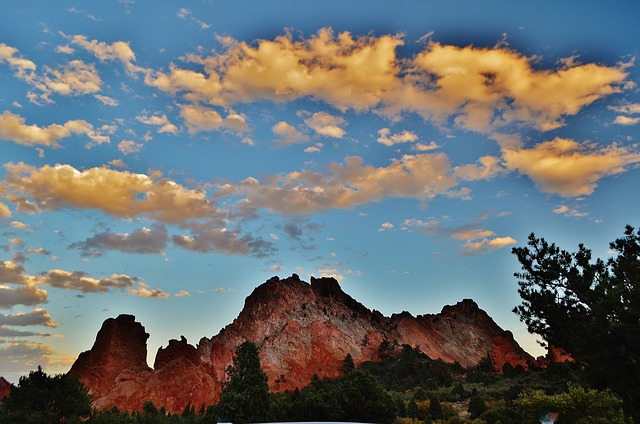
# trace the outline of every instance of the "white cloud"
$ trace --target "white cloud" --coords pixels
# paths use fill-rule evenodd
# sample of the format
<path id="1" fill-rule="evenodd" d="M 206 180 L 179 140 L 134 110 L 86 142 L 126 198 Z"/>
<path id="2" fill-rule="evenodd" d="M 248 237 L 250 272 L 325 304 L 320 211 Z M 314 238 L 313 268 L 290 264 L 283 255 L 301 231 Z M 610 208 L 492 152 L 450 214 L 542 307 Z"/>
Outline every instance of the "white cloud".
<path id="1" fill-rule="evenodd" d="M 119 151 L 125 155 L 141 152 L 143 148 L 143 144 L 142 143 L 138 143 L 132 140 L 127 140 L 123 139 L 118 145 L 118 147 Z"/>
<path id="2" fill-rule="evenodd" d="M 378 142 L 387 146 L 392 146 L 396 144 L 405 143 L 412 143 L 417 141 L 419 139 L 415 133 L 405 130 L 401 133 L 390 134 L 390 128 L 383 128 L 378 131 L 379 136 L 377 140 Z"/>
<path id="3" fill-rule="evenodd" d="M 380 232 L 392 229 L 395 227 L 394 224 L 393 224 L 389 222 L 383 222 L 378 230 Z"/>

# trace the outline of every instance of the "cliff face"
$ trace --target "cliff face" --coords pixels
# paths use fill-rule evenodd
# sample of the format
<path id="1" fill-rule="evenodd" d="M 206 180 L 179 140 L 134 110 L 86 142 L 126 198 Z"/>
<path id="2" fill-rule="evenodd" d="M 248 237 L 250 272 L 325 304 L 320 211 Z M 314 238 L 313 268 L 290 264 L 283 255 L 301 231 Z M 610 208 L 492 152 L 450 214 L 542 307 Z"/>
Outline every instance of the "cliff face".
<path id="1" fill-rule="evenodd" d="M 0 377 L 0 403 L 2 403 L 2 399 L 10 395 L 13 385 L 7 381 L 4 377 Z"/>
<path id="2" fill-rule="evenodd" d="M 524 365 L 533 358 L 521 349 L 510 332 L 503 330 L 471 300 L 465 300 L 453 306 L 446 306 L 440 314 L 414 317 L 405 312 L 386 317 L 376 311 L 371 311 L 342 291 L 336 280 L 329 278 L 311 279 L 311 284 L 301 281 L 296 274 L 284 280 L 274 277 L 258 287 L 246 300 L 243 310 L 233 322 L 212 338 L 202 338 L 196 346 L 190 345 L 186 339 L 171 340 L 166 348 L 159 348 L 153 370 L 146 365 L 146 334 L 143 326 L 127 315 L 105 321 L 92 349 L 80 355 L 70 372 L 84 382 L 96 396 L 94 403 L 99 409 L 117 406 L 121 409 L 140 410 L 145 401 L 150 400 L 172 412 L 181 412 L 189 402 L 197 408 L 217 402 L 226 367 L 231 363 L 236 347 L 248 339 L 258 345 L 263 369 L 268 374 L 271 391 L 292 390 L 309 384 L 314 373 L 321 377 L 338 377 L 344 356 L 351 354 L 356 365 L 364 361 L 378 360 L 378 348 L 384 340 L 417 347 L 432 358 L 470 366 L 489 356 L 497 370 L 506 362 Z"/>

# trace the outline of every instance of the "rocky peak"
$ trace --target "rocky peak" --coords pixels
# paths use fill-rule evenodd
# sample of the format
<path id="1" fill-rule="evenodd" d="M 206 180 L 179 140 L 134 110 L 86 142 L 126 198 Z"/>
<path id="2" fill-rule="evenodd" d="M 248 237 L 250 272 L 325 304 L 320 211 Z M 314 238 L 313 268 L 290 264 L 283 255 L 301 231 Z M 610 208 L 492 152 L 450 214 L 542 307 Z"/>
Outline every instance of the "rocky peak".
<path id="1" fill-rule="evenodd" d="M 134 315 L 121 315 L 116 318 L 108 318 L 103 324 L 96 337 L 93 347 L 88 351 L 81 353 L 69 372 L 69 375 L 78 377 L 95 393 L 99 395 L 105 395 L 113 388 L 117 376 L 124 370 L 149 370 L 146 360 L 147 352 L 146 342 L 149 336 L 142 325 L 135 321 Z"/>
<path id="2" fill-rule="evenodd" d="M 180 340 L 171 339 L 167 347 L 166 348 L 160 347 L 157 352 L 153 369 L 159 369 L 165 366 L 174 360 L 179 358 L 183 358 L 197 365 L 199 362 L 197 351 L 195 347 L 189 344 L 183 335 Z"/>
<path id="3" fill-rule="evenodd" d="M 14 386 L 9 382 L 5 379 L 6 378 L 0 376 L 0 402 L 1 402 L 3 398 L 8 397 L 11 392 L 11 388 Z"/>
<path id="4" fill-rule="evenodd" d="M 334 278 L 312 278 L 309 284 L 294 274 L 284 279 L 274 277 L 259 286 L 246 298 L 244 306 L 238 317 L 215 336 L 201 339 L 195 348 L 183 337 L 169 342 L 167 347 L 158 349 L 153 371 L 146 366 L 146 342 L 148 335 L 132 315 L 125 315 L 105 321 L 91 350 L 81 354 L 70 372 L 80 378 L 98 397 L 94 404 L 101 408 L 117 407 L 137 411 L 147 399 L 171 412 L 180 412 L 188 403 L 207 406 L 217 402 L 226 367 L 232 362 L 236 347 L 248 339 L 258 345 L 263 370 L 268 374 L 271 391 L 291 390 L 309 385 L 314 375 L 333 378 L 340 375 L 343 360 L 349 353 L 357 365 L 364 361 L 378 360 L 378 349 L 384 340 L 420 349 L 431 358 L 470 366 L 489 356 L 498 370 L 505 362 L 525 366 L 531 357 L 518 346 L 511 333 L 504 331 L 472 300 L 466 299 L 452 306 L 445 306 L 440 314 L 414 316 L 407 312 L 386 317 L 379 312 L 370 310 L 343 291 Z"/>

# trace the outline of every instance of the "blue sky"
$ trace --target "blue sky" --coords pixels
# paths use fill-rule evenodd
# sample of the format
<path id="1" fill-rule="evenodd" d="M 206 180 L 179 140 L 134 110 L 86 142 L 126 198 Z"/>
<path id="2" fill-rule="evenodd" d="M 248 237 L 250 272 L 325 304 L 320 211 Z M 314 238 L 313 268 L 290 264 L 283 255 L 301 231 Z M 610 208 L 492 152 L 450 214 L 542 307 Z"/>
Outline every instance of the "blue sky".
<path id="1" fill-rule="evenodd" d="M 599 257 L 608 256 L 608 243 L 621 235 L 626 224 L 638 225 L 639 125 L 637 7 L 631 2 L 416 2 L 194 2 L 7 1 L 0 17 L 0 372 L 11 381 L 41 363 L 48 372 L 65 372 L 80 352 L 89 348 L 103 320 L 125 312 L 136 315 L 150 333 L 149 358 L 170 339 L 185 335 L 191 343 L 215 334 L 234 319 L 254 287 L 273 276 L 335 276 L 351 296 L 386 315 L 407 310 L 414 314 L 437 313 L 443 306 L 471 297 L 535 356 L 542 352 L 511 310 L 519 301 L 514 273 L 520 269 L 510 248 L 523 245 L 531 231 L 572 251 L 583 242 Z"/>

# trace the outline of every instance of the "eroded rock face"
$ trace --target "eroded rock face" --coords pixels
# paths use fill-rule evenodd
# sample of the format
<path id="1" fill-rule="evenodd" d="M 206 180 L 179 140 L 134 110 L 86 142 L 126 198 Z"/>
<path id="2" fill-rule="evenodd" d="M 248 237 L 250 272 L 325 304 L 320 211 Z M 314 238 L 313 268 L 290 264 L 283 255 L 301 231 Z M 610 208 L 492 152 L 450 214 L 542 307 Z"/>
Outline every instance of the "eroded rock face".
<path id="1" fill-rule="evenodd" d="M 273 278 L 256 288 L 247 299 L 239 316 L 216 336 L 201 339 L 195 347 L 185 339 L 171 340 L 166 348 L 159 348 L 153 369 L 148 368 L 146 362 L 146 341 L 148 336 L 131 315 L 105 321 L 92 349 L 81 354 L 70 372 L 82 380 L 96 396 L 94 405 L 99 408 L 117 407 L 127 410 L 140 410 L 145 401 L 150 400 L 158 407 L 164 406 L 169 412 L 181 412 L 189 402 L 197 408 L 217 402 L 227 366 L 232 363 L 236 347 L 246 340 L 256 343 L 272 391 L 285 391 L 308 385 L 315 374 L 321 377 L 339 377 L 343 359 L 350 353 L 356 365 L 364 361 L 379 360 L 378 349 L 383 341 L 417 347 L 432 358 L 469 366 L 477 364 L 482 358 L 490 357 L 497 370 L 506 362 L 525 366 L 533 358 L 521 349 L 510 332 L 502 330 L 474 301 L 466 300 L 444 308 L 440 314 L 415 317 L 406 312 L 388 317 L 370 310 L 342 291 L 336 280 L 329 278 L 311 278 L 311 284 L 302 281 L 295 274 L 286 279 Z"/>
<path id="2" fill-rule="evenodd" d="M 134 315 L 121 315 L 116 318 L 107 319 L 103 324 L 96 337 L 95 342 L 91 350 L 81 353 L 71 368 L 68 374 L 79 378 L 98 398 L 108 395 L 116 384 L 116 378 L 124 371 L 140 372 L 151 370 L 146 363 L 147 349 L 146 342 L 149 336 L 142 325 L 135 321 Z"/>
<path id="3" fill-rule="evenodd" d="M 7 381 L 4 377 L 0 377 L 0 403 L 1 403 L 3 399 L 9 395 L 13 386 L 12 384 Z"/>

